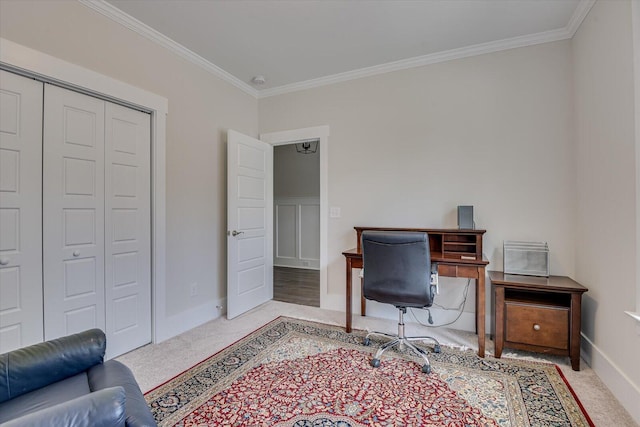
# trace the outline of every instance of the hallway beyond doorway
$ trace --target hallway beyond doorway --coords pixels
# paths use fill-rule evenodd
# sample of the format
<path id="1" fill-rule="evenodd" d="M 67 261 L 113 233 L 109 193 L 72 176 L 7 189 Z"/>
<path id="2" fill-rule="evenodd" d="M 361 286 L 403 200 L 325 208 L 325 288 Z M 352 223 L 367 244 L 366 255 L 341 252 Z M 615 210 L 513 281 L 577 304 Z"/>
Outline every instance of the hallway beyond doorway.
<path id="1" fill-rule="evenodd" d="M 309 306 L 320 307 L 320 301 L 319 270 L 305 269 L 274 266 L 274 295 L 273 300 Z"/>

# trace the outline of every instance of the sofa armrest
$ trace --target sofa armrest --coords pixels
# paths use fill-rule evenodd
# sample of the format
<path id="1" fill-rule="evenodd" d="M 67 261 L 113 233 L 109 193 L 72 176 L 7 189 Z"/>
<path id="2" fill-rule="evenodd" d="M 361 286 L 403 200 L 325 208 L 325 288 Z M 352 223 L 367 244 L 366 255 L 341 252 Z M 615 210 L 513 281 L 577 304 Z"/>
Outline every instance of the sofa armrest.
<path id="1" fill-rule="evenodd" d="M 85 371 L 92 366 L 102 363 L 106 347 L 106 338 L 104 332 L 98 329 L 90 330 L 37 344 L 16 350 L 0 355 L 0 403 Z"/>
<path id="2" fill-rule="evenodd" d="M 125 390 L 121 387 L 112 387 L 88 394 L 54 406 L 31 413 L 2 424 L 2 427 L 44 427 L 55 426 L 78 427 L 125 427 Z"/>
<path id="3" fill-rule="evenodd" d="M 153 417 L 136 380 L 133 374 L 129 368 L 120 362 L 115 360 L 110 360 L 102 364 L 94 366 L 87 371 L 88 382 L 91 390 L 93 391 L 116 386 L 123 386 L 126 396 L 126 423 L 127 427 L 154 427 L 157 425 Z"/>

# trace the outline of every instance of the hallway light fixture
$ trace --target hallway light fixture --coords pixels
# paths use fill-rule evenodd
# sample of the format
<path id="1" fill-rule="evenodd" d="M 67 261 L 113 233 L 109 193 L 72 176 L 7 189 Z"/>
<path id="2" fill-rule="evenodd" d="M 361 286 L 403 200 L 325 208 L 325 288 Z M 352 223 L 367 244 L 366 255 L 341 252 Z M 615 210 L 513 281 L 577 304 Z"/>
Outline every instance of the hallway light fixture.
<path id="1" fill-rule="evenodd" d="M 316 153 L 318 146 L 318 141 L 316 140 L 314 141 L 305 141 L 298 143 L 295 144 L 296 150 L 298 153 L 305 154 L 311 154 Z"/>

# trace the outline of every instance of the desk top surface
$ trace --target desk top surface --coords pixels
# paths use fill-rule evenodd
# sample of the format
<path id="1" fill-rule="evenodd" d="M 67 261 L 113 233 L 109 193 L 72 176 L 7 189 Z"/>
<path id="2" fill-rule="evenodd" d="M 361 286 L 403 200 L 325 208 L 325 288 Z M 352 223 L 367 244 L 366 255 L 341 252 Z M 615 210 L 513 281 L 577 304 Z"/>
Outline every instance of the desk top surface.
<path id="1" fill-rule="evenodd" d="M 483 254 L 482 260 L 472 259 L 468 259 L 454 256 L 446 257 L 440 252 L 433 252 L 432 250 L 431 254 L 431 262 L 442 263 L 460 264 L 479 265 L 485 265 L 490 264 L 488 260 Z M 354 248 L 341 252 L 345 257 L 349 258 L 362 259 L 362 252 L 356 248 Z"/>
<path id="2" fill-rule="evenodd" d="M 365 230 L 393 231 L 397 231 L 424 232 L 438 234 L 479 234 L 481 235 L 486 233 L 486 230 L 482 229 L 469 229 L 447 228 L 426 228 L 404 227 L 376 227 L 358 226 L 354 226 L 354 229 L 358 232 Z"/>

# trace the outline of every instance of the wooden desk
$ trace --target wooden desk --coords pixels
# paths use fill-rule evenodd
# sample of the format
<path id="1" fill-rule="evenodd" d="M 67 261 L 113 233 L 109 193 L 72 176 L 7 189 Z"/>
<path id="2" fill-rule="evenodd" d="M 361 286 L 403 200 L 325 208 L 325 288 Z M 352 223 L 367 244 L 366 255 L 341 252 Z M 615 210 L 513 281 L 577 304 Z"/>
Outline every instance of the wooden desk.
<path id="1" fill-rule="evenodd" d="M 588 289 L 566 276 L 557 276 L 541 277 L 506 274 L 496 271 L 489 271 L 495 303 L 495 357 L 500 358 L 504 347 L 568 356 L 570 357 L 573 370 L 579 371 L 580 361 L 581 297 Z"/>
<path id="2" fill-rule="evenodd" d="M 349 334 L 352 329 L 352 269 L 362 268 L 361 234 L 363 230 L 404 231 L 428 232 L 431 255 L 431 263 L 438 263 L 438 272 L 439 276 L 469 278 L 476 280 L 476 332 L 478 336 L 478 355 L 484 358 L 485 350 L 485 313 L 486 309 L 485 292 L 485 269 L 489 262 L 482 254 L 482 237 L 486 230 L 434 229 L 410 228 L 354 227 L 357 234 L 357 247 L 343 252 L 346 263 L 346 330 Z M 361 293 L 361 315 L 366 316 L 366 305 L 364 297 Z"/>

